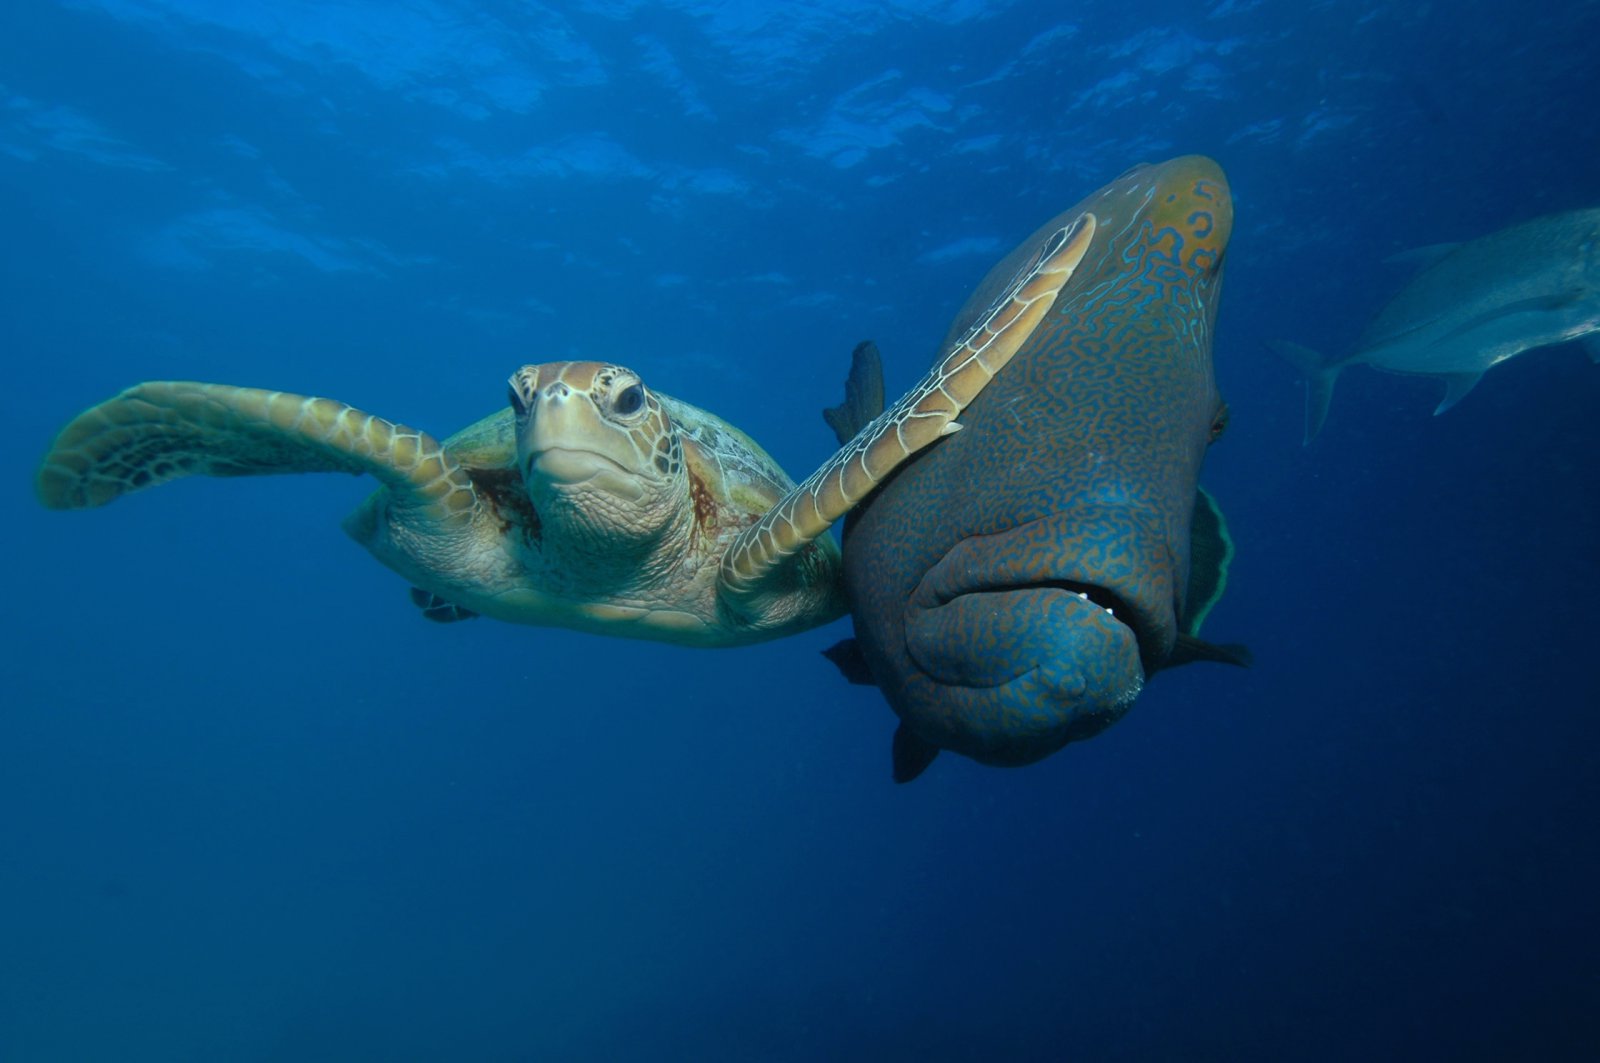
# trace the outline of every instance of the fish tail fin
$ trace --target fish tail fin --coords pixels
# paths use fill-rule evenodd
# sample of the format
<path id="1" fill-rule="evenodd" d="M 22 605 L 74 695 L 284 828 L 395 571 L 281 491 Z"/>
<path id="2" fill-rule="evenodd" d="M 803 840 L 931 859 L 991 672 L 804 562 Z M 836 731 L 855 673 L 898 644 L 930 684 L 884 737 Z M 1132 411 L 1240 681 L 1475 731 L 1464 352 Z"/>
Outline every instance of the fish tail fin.
<path id="1" fill-rule="evenodd" d="M 1325 357 L 1310 348 L 1284 341 L 1268 342 L 1269 348 L 1301 372 L 1306 379 L 1306 420 L 1304 444 L 1308 445 L 1323 427 L 1331 401 L 1335 382 L 1342 366 L 1329 363 Z"/>

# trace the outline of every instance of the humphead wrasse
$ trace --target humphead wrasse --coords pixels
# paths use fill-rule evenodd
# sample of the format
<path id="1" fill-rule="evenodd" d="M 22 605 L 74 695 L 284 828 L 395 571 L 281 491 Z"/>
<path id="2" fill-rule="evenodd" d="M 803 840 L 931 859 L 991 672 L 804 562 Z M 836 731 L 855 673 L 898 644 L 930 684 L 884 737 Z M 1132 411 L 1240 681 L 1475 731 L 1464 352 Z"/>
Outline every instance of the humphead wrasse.
<path id="1" fill-rule="evenodd" d="M 850 679 L 877 683 L 901 720 L 894 742 L 894 773 L 899 782 L 916 777 L 942 748 L 996 765 L 1024 765 L 1098 732 L 1125 713 L 1155 670 L 1198 658 L 1244 663 L 1243 650 L 1200 642 L 1199 625 L 1221 592 L 1231 550 L 1220 514 L 1196 484 L 1203 456 L 1227 420 L 1211 371 L 1212 332 L 1233 207 L 1227 182 L 1214 161 L 1194 155 L 1132 170 L 1043 226 L 994 268 L 957 316 L 950 333 L 960 334 L 1051 235 L 1084 214 L 1095 219 L 1094 241 L 1041 325 L 961 418 L 961 430 L 910 460 L 859 509 L 843 535 L 845 576 L 857 638 L 828 652 Z M 882 405 L 875 349 L 862 345 L 844 405 L 827 413 L 842 439 Z"/>
<path id="2" fill-rule="evenodd" d="M 1587 337 L 1590 359 L 1600 362 L 1600 241 L 1600 208 L 1543 216 L 1464 243 L 1426 249 L 1430 264 L 1399 291 L 1366 327 L 1352 354 L 1332 362 L 1303 346 L 1274 342 L 1272 348 L 1307 376 L 1306 444 L 1324 424 L 1338 373 L 1350 365 L 1364 364 L 1396 373 L 1440 377 L 1447 389 L 1434 414 L 1444 413 L 1464 397 L 1490 368 L 1528 350 Z"/>

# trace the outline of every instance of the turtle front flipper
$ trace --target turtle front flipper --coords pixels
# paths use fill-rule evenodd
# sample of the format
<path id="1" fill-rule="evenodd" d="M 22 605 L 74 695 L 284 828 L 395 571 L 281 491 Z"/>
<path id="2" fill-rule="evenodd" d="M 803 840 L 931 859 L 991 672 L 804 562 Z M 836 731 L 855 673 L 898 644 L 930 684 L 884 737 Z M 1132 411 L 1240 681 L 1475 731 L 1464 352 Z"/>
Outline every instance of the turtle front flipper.
<path id="1" fill-rule="evenodd" d="M 43 504 L 54 509 L 100 507 L 126 493 L 191 475 L 232 476 L 312 472 L 368 472 L 394 489 L 396 503 L 416 507 L 425 517 L 436 520 L 470 518 L 478 505 L 472 482 L 460 465 L 428 434 L 382 419 L 336 401 L 281 392 L 203 383 L 158 381 L 140 384 L 80 414 L 61 431 L 40 467 L 35 484 Z"/>
<path id="2" fill-rule="evenodd" d="M 824 532 L 904 461 L 940 438 L 959 429 L 956 418 L 1011 359 L 1033 333 L 1089 249 L 1096 230 L 1096 217 L 1086 212 L 1048 238 L 977 321 L 938 358 L 926 376 L 891 407 L 873 419 L 821 467 L 739 535 L 722 558 L 718 587 L 723 601 L 742 615 L 763 615 L 777 587 L 767 585 L 770 576 L 783 563 Z"/>

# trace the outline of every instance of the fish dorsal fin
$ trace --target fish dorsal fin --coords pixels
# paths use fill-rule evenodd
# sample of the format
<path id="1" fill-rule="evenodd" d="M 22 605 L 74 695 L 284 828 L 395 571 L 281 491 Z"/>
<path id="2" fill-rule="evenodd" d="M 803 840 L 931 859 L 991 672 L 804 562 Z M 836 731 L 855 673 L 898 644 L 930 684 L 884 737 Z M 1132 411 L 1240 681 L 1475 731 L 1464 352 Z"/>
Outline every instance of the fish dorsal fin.
<path id="1" fill-rule="evenodd" d="M 903 463 L 962 427 L 956 419 L 1031 338 L 1093 244 L 1098 221 L 1087 211 L 1043 240 L 988 309 L 954 340 L 946 342 L 931 368 L 913 388 L 859 431 L 830 458 L 734 539 L 721 558 L 717 588 L 720 602 L 744 617 L 761 612 L 774 588 L 772 576 L 860 502 Z"/>
<path id="2" fill-rule="evenodd" d="M 845 399 L 840 405 L 823 409 L 823 416 L 841 445 L 846 444 L 884 410 L 885 394 L 880 353 L 873 341 L 867 340 L 858 344 L 853 351 L 850 371 L 845 386 Z"/>
<path id="3" fill-rule="evenodd" d="M 1451 408 L 1469 393 L 1482 377 L 1482 373 L 1468 372 L 1470 373 L 1453 374 L 1445 377 L 1446 389 L 1445 395 L 1434 411 L 1435 416 L 1442 414 Z"/>
<path id="4" fill-rule="evenodd" d="M 1198 487 L 1190 528 L 1190 569 L 1185 600 L 1185 610 L 1180 625 L 1181 633 L 1196 638 L 1206 617 L 1225 592 L 1228 572 L 1235 550 L 1223 515 L 1214 498 L 1202 487 Z"/>
<path id="5" fill-rule="evenodd" d="M 1460 242 L 1447 242 L 1416 247 L 1391 255 L 1384 259 L 1385 264 L 1413 268 L 1419 271 L 1429 268 L 1451 254 L 1460 246 Z"/>

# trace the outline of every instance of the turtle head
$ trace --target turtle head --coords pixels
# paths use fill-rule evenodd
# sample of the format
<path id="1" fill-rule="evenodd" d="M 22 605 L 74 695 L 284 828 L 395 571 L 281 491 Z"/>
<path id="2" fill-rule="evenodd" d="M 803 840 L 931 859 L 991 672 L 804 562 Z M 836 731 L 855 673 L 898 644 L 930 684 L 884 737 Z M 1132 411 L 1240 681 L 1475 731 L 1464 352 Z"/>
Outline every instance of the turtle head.
<path id="1" fill-rule="evenodd" d="M 562 362 L 523 366 L 509 380 L 509 400 L 516 418 L 517 464 L 542 525 L 571 546 L 589 545 L 607 556 L 625 562 L 628 543 L 649 547 L 681 516 L 688 487 L 677 425 L 636 373 L 620 366 L 596 362 Z"/>

